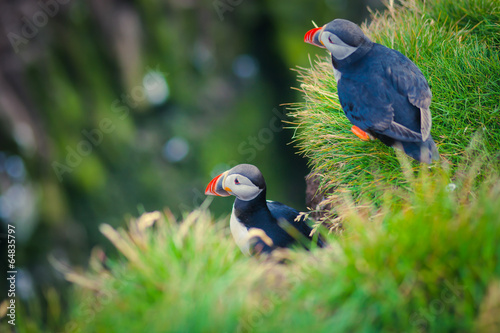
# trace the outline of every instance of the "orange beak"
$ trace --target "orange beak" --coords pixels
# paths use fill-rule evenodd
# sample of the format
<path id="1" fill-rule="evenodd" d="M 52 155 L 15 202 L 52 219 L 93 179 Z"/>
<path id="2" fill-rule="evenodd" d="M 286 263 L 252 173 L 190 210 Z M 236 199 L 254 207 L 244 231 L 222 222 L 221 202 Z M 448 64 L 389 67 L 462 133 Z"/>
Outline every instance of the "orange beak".
<path id="1" fill-rule="evenodd" d="M 212 179 L 208 185 L 205 192 L 206 195 L 212 195 L 224 197 L 226 196 L 230 196 L 230 194 L 225 190 L 224 189 L 223 184 L 227 171 Z"/>
<path id="2" fill-rule="evenodd" d="M 323 48 L 326 48 L 323 44 L 320 39 L 321 33 L 323 31 L 323 27 L 319 27 L 310 30 L 305 34 L 304 38 L 304 42 Z"/>

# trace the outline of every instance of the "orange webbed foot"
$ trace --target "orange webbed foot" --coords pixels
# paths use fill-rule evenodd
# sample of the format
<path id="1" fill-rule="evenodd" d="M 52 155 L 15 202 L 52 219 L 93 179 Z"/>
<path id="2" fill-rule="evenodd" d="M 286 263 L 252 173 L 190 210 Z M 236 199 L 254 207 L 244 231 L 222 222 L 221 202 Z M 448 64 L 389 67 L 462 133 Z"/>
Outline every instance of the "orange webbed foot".
<path id="1" fill-rule="evenodd" d="M 352 132 L 362 140 L 365 141 L 369 141 L 370 139 L 369 135 L 358 127 L 354 125 L 353 125 L 351 129 Z"/>

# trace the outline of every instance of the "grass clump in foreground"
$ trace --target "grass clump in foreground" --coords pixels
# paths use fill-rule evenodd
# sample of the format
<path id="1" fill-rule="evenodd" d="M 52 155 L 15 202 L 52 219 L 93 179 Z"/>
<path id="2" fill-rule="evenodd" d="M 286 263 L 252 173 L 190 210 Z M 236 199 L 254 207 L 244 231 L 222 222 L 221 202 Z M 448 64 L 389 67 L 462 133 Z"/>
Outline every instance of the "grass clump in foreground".
<path id="1" fill-rule="evenodd" d="M 149 213 L 130 223 L 127 230 L 116 230 L 104 225 L 101 230 L 121 253 L 119 259 L 107 260 L 105 267 L 95 258 L 91 260 L 92 271 L 84 274 L 67 273 L 67 278 L 77 283 L 70 319 L 64 332 L 369 332 L 497 332 L 500 328 L 497 314 L 500 303 L 500 185 L 498 177 L 483 181 L 481 186 L 471 191 L 470 185 L 478 173 L 470 169 L 456 188 L 450 187 L 450 176 L 444 171 L 430 178 L 424 171 L 417 178 L 407 180 L 411 191 L 402 192 L 397 190 L 386 192 L 379 208 L 369 201 L 357 208 L 347 195 L 339 213 L 345 222 L 346 229 L 342 236 L 329 236 L 330 248 L 311 251 L 293 250 L 280 253 L 273 258 L 246 258 L 239 252 L 227 230 L 228 220 L 215 221 L 203 206 L 177 222 L 171 214 Z M 284 257 L 286 264 L 278 264 Z M 394 197 L 400 198 L 395 206 Z"/>
<path id="2" fill-rule="evenodd" d="M 500 2 L 496 0 L 456 0 L 422 1 L 406 0 L 398 8 L 390 7 L 383 13 L 375 14 L 369 26 L 363 25 L 362 29 L 373 41 L 400 51 L 417 64 L 429 82 L 433 95 L 431 107 L 433 124 L 431 133 L 438 147 L 441 157 L 439 164 L 446 164 L 453 170 L 479 152 L 488 159 L 488 170 L 483 170 L 484 174 L 488 174 L 490 169 L 498 170 L 500 165 Z M 300 150 L 310 161 L 313 171 L 322 177 L 322 190 L 334 192 L 325 203 L 336 203 L 342 192 L 350 191 L 357 201 L 363 194 L 377 199 L 385 189 L 397 186 L 405 186 L 407 180 L 401 171 L 395 151 L 378 141 L 363 142 L 350 132 L 351 125 L 339 104 L 330 57 L 326 53 L 311 64 L 311 68 L 298 68 L 298 77 L 305 102 L 292 105 L 290 114 L 296 131 L 295 140 Z M 419 170 L 417 162 L 411 161 L 415 171 Z"/>

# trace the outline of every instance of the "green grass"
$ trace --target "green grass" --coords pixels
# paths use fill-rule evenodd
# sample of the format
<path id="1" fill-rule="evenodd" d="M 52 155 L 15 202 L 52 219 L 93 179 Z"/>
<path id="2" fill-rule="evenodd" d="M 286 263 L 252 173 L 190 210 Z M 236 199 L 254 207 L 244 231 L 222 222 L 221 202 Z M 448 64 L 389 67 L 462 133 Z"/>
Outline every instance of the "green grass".
<path id="1" fill-rule="evenodd" d="M 489 160 L 488 169 L 498 170 L 500 159 L 500 37 L 500 3 L 496 0 L 443 0 L 423 2 L 403 1 L 403 7 L 396 9 L 392 7 L 382 14 L 376 13 L 370 25 L 361 27 L 373 41 L 400 51 L 416 63 L 428 80 L 433 94 L 431 108 L 433 124 L 431 133 L 437 144 L 441 157 L 437 165 L 454 170 L 479 152 Z M 293 126 L 296 132 L 295 141 L 302 154 L 307 157 L 314 172 L 321 175 L 323 180 L 323 189 L 335 192 L 328 199 L 334 204 L 342 193 L 348 191 L 357 199 L 364 195 L 376 198 L 386 189 L 406 184 L 396 152 L 377 141 L 363 142 L 350 132 L 351 125 L 340 106 L 330 60 L 326 54 L 311 61 L 311 68 L 297 68 L 298 78 L 305 102 L 294 104 L 290 107 Z M 410 161 L 416 172 L 419 163 Z"/>
<path id="2" fill-rule="evenodd" d="M 410 191 L 398 189 L 384 193 L 381 206 L 368 201 L 356 206 L 349 195 L 345 195 L 339 213 L 345 224 L 343 235 L 329 234 L 330 249 L 284 251 L 270 258 L 250 258 L 243 256 L 228 233 L 228 219 L 215 221 L 205 206 L 176 221 L 172 214 L 148 213 L 129 223 L 126 229 L 113 230 L 109 225 L 100 229 L 119 251 L 119 258 L 103 262 L 95 255 L 91 260 L 91 269 L 84 274 L 65 270 L 66 278 L 76 283 L 70 319 L 64 327 L 63 332 L 363 332 L 496 332 L 500 327 L 497 315 L 500 304 L 500 180 L 497 176 L 485 180 L 475 189 L 471 188 L 479 168 L 467 168 L 454 190 L 450 190 L 451 175 L 441 171 L 431 178 L 424 170 L 418 177 L 407 180 Z"/>

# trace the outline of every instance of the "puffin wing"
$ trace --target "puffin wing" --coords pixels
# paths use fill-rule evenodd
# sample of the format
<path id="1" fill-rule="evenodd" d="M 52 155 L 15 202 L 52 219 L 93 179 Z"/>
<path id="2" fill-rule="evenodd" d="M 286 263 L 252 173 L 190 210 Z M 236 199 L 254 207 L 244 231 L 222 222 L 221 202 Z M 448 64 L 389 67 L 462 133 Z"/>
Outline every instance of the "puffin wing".
<path id="1" fill-rule="evenodd" d="M 366 131 L 372 131 L 383 134 L 397 140 L 409 142 L 423 142 L 430 136 L 431 118 L 429 107 L 431 100 L 431 94 L 428 84 L 420 70 L 412 62 L 399 52 L 391 50 L 386 58 L 381 62 L 378 73 L 370 71 L 352 76 L 343 75 L 338 85 L 338 91 L 340 102 L 347 117 L 353 124 Z M 394 110 L 394 92 L 407 98 L 409 108 L 417 107 L 420 111 L 420 131 L 415 131 L 395 121 L 394 116 L 395 112 L 408 112 L 408 108 Z"/>
<path id="2" fill-rule="evenodd" d="M 430 109 L 432 94 L 427 81 L 419 68 L 404 55 L 397 51 L 393 50 L 392 56 L 383 64 L 386 74 L 393 86 L 401 95 L 406 96 L 410 104 L 416 107 L 420 110 L 420 134 L 406 128 L 410 133 L 400 128 L 402 125 L 395 123 L 393 132 L 408 133 L 410 138 L 416 138 L 420 137 L 420 141 L 426 141 L 429 136 L 432 123 Z"/>
<path id="3" fill-rule="evenodd" d="M 375 83 L 373 79 L 363 74 L 354 77 L 343 75 L 339 81 L 338 86 L 338 93 L 340 102 L 346 116 L 352 124 L 357 126 L 365 131 L 370 130 L 377 132 L 381 132 L 387 130 L 393 121 L 394 116 L 394 112 L 390 98 L 387 93 L 387 85 L 385 82 Z"/>
<path id="4" fill-rule="evenodd" d="M 297 221 L 295 220 L 300 213 L 296 210 L 279 202 L 271 201 L 267 201 L 268 207 L 273 217 L 278 221 L 283 219 L 287 221 L 303 235 L 308 239 L 312 241 L 311 233 L 312 229 L 305 223 L 305 217 L 303 216 Z M 321 237 L 318 237 L 318 246 L 323 247 L 325 244 Z"/>

